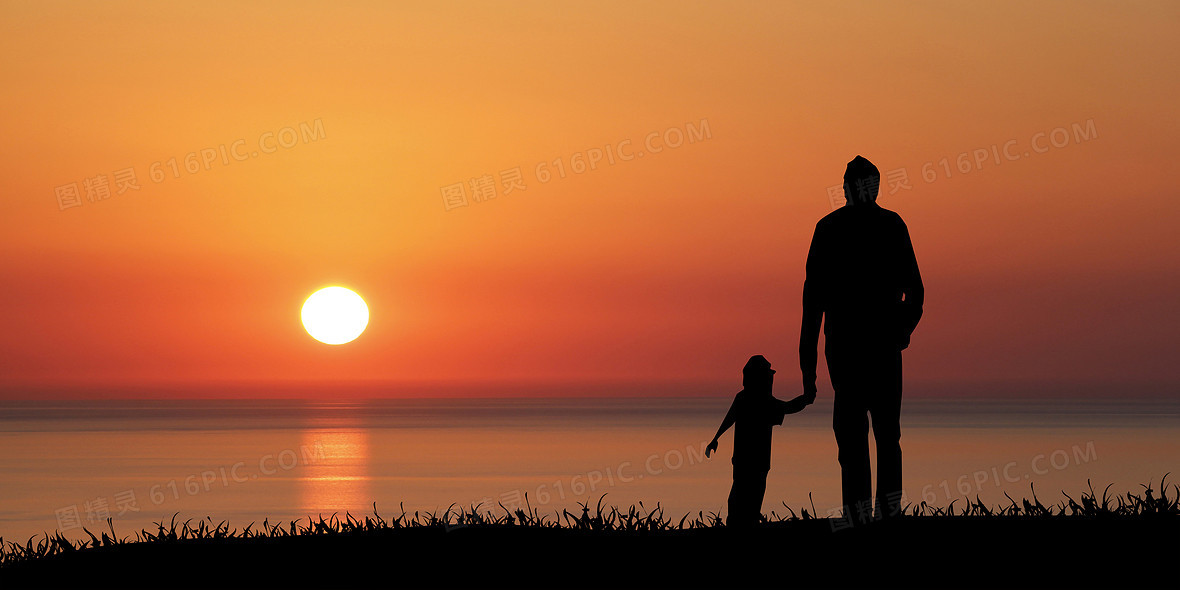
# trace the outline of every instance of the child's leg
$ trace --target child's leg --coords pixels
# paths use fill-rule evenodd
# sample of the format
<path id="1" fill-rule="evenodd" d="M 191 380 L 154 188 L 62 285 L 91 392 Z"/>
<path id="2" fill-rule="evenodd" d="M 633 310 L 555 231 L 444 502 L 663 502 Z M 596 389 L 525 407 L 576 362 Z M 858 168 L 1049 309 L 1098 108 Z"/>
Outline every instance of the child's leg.
<path id="1" fill-rule="evenodd" d="M 767 471 L 762 471 L 756 474 L 751 474 L 751 496 L 752 522 L 757 523 L 760 519 L 762 506 L 765 494 L 767 475 Z"/>
<path id="2" fill-rule="evenodd" d="M 727 526 L 732 527 L 737 527 L 742 525 L 746 519 L 745 515 L 746 511 L 744 497 L 746 493 L 744 489 L 745 483 L 740 474 L 739 470 L 735 466 L 734 470 L 732 487 L 728 499 L 728 513 L 726 519 Z"/>
<path id="3" fill-rule="evenodd" d="M 734 467 L 734 479 L 728 501 L 729 513 L 727 519 L 727 525 L 732 527 L 751 526 L 758 523 L 761 512 L 761 507 L 764 497 L 766 482 L 767 472 L 759 470 L 753 470 Z"/>

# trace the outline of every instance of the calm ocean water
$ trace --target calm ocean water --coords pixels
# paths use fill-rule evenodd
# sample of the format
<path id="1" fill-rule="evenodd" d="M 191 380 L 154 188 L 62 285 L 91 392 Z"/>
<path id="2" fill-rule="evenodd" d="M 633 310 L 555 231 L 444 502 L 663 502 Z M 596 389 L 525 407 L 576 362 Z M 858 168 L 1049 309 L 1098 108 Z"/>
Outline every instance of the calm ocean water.
<path id="1" fill-rule="evenodd" d="M 721 398 L 395 400 L 334 404 L 282 401 L 0 402 L 0 537 L 16 542 L 55 528 L 74 538 L 85 537 L 82 527 L 105 530 L 108 516 L 121 536 L 170 518 L 228 520 L 232 526 L 337 513 L 370 514 L 375 507 L 384 516 L 417 511 L 442 511 L 452 504 L 516 507 L 525 503 L 551 514 L 606 495 L 605 504 L 659 506 L 671 514 L 723 511 L 729 487 L 732 433 L 722 438 L 719 456 L 703 458 L 703 450 L 731 401 Z M 993 504 L 1031 494 L 1053 502 L 1086 489 L 1088 478 L 1097 489 L 1113 483 L 1112 492 L 1138 491 L 1180 467 L 1180 402 L 1172 400 L 1102 401 L 999 401 L 911 399 L 903 407 L 903 447 L 907 498 L 943 505 L 966 495 Z M 807 509 L 826 516 L 839 504 L 839 474 L 832 432 L 830 400 L 822 399 L 802 413 L 789 416 L 776 431 L 764 512 Z"/>

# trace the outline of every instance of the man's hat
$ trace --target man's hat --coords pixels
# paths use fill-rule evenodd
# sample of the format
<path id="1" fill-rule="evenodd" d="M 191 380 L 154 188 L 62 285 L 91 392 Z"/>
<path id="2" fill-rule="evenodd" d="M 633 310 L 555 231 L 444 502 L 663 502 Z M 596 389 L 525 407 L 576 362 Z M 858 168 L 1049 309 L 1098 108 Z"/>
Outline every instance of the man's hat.
<path id="1" fill-rule="evenodd" d="M 875 177 L 879 178 L 880 174 L 877 167 L 864 157 L 857 155 L 854 159 L 848 162 L 844 176 L 845 180 L 854 180 L 864 178 Z"/>
<path id="2" fill-rule="evenodd" d="M 762 373 L 770 369 L 771 364 L 761 355 L 753 355 L 748 361 L 743 369 L 743 374 Z"/>

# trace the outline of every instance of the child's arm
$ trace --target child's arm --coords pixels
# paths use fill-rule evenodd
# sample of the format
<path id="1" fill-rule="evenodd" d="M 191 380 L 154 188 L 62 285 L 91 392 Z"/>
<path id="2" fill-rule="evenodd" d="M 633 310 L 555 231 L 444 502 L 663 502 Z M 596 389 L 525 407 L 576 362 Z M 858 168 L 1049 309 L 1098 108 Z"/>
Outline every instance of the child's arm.
<path id="1" fill-rule="evenodd" d="M 709 457 L 711 453 L 717 450 L 718 441 L 719 437 L 735 423 L 735 409 L 737 400 L 736 396 L 734 401 L 731 405 L 716 434 L 705 450 L 705 456 Z"/>
<path id="2" fill-rule="evenodd" d="M 804 394 L 797 397 L 789 401 L 780 401 L 781 406 L 784 414 L 790 414 L 799 412 L 812 402 L 811 396 Z"/>

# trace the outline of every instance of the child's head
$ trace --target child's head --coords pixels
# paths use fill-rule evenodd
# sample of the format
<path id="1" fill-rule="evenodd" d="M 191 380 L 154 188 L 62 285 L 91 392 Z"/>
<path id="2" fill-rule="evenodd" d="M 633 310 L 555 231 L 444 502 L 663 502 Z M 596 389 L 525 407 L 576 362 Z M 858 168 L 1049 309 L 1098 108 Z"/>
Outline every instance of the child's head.
<path id="1" fill-rule="evenodd" d="M 771 388 L 775 371 L 767 360 L 761 355 L 754 355 L 748 361 L 743 369 L 743 387 L 748 390 L 753 390 L 769 392 Z"/>

